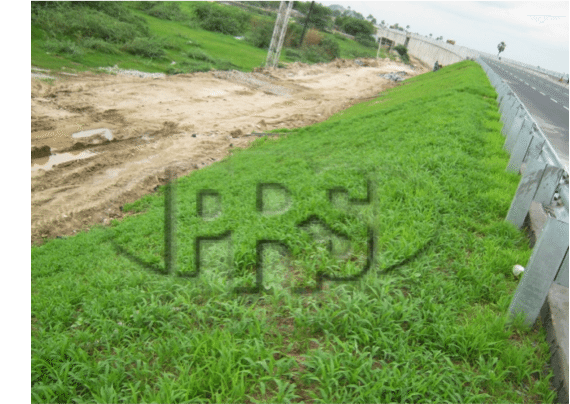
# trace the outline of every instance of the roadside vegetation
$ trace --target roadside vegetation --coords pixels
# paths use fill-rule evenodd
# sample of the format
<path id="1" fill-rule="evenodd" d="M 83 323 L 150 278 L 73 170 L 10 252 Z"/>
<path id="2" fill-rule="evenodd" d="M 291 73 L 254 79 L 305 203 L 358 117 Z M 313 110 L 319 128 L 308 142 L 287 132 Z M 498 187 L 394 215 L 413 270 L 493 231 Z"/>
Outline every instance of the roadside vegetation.
<path id="1" fill-rule="evenodd" d="M 248 71 L 264 66 L 275 20 L 275 13 L 250 5 L 232 6 L 206 2 L 32 2 L 31 30 L 32 46 L 32 65 L 53 70 L 89 70 L 116 65 L 120 68 L 174 74 L 200 71 L 233 69 Z M 281 62 L 301 61 L 307 63 L 328 62 L 336 58 L 376 57 L 377 44 L 369 34 L 371 23 L 346 16 L 340 26 L 335 26 L 329 9 L 320 5 L 314 8 L 304 40 L 300 43 L 304 18 L 290 20 L 284 47 L 281 53 Z M 352 32 L 359 27 L 365 30 L 354 41 L 332 33 L 334 27 L 342 31 Z M 302 10 L 306 10 L 310 1 L 295 6 Z M 381 57 L 389 56 L 382 50 Z"/>
<path id="2" fill-rule="evenodd" d="M 176 271 L 167 275 L 164 257 L 165 187 L 123 208 L 133 215 L 65 239 L 53 239 L 32 248 L 32 302 L 31 390 L 33 403 L 70 402 L 300 402 L 311 403 L 556 402 L 556 393 L 550 389 L 549 351 L 544 328 L 525 329 L 519 317 L 510 328 L 506 326 L 508 307 L 517 284 L 510 271 L 514 264 L 527 262 L 531 252 L 525 235 L 504 219 L 520 178 L 504 169 L 507 163 L 494 91 L 481 68 L 475 62 L 466 61 L 412 78 L 371 100 L 356 105 L 320 123 L 305 128 L 273 130 L 283 136 L 260 138 L 253 146 L 175 181 Z M 369 229 L 375 233 L 374 257 L 370 270 L 357 281 L 324 281 L 320 291 L 316 279 L 320 276 L 341 277 L 357 275 L 367 263 Z M 281 247 L 269 245 L 257 257 L 256 240 L 280 240 Z M 210 237 L 199 245 L 201 270 L 196 277 L 196 237 Z M 257 294 L 237 289 L 256 287 L 261 267 L 263 278 Z M 218 193 L 206 193 L 199 210 L 198 192 L 207 189 Z M 261 189 L 261 203 L 256 188 L 259 183 L 279 184 Z M 315 214 L 319 220 L 305 221 Z"/>

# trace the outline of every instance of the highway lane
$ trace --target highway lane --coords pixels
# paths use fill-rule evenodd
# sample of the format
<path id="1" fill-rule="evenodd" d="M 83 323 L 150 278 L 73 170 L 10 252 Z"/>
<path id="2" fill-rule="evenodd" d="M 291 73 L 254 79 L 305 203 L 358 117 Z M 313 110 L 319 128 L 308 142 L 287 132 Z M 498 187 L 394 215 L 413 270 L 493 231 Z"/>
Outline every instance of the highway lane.
<path id="1" fill-rule="evenodd" d="M 569 129 L 569 89 L 538 76 L 526 70 L 491 59 L 483 58 L 486 63 L 507 83 L 520 99 L 555 149 L 564 164 L 568 167 Z"/>

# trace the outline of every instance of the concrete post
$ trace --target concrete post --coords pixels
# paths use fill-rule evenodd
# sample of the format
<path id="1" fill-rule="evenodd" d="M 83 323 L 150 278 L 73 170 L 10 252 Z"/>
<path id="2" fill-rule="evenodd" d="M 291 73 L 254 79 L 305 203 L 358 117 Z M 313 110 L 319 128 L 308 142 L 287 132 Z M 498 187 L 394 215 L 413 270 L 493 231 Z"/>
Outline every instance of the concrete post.
<path id="1" fill-rule="evenodd" d="M 283 43 L 287 28 L 290 11 L 293 5 L 293 1 L 289 1 L 287 6 L 285 1 L 281 1 L 276 22 L 275 24 L 271 41 L 266 61 L 266 67 L 276 67 L 278 63 L 282 45 Z"/>

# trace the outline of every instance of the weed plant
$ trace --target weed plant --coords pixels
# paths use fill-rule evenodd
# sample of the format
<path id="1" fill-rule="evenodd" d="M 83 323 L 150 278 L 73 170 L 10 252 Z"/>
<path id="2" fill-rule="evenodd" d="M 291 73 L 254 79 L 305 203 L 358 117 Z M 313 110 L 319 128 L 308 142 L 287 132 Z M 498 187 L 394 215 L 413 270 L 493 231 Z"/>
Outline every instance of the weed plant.
<path id="1" fill-rule="evenodd" d="M 503 149 L 495 93 L 482 70 L 475 62 L 466 61 L 413 78 L 367 102 L 353 106 L 316 125 L 293 130 L 281 129 L 282 138 L 261 138 L 247 149 L 175 181 L 176 268 L 168 275 L 164 261 L 164 188 L 125 207 L 133 215 L 67 239 L 52 240 L 32 248 L 32 402 L 304 402 L 308 403 L 555 402 L 557 394 L 549 387 L 548 349 L 543 328 L 525 329 L 519 317 L 511 327 L 506 327 L 507 309 L 517 284 L 510 273 L 513 263 L 526 263 L 531 252 L 524 234 L 504 220 L 519 179 L 504 169 L 509 158 Z M 315 280 L 318 274 L 337 277 L 357 275 L 367 262 L 369 230 L 374 232 L 373 260 L 369 271 L 357 281 L 324 281 L 320 291 Z M 264 277 L 258 293 L 241 293 L 238 288 L 255 287 L 260 268 Z M 266 244 L 258 253 L 256 240 L 278 240 L 282 244 Z M 196 277 L 196 245 L 199 236 L 200 272 Z"/>

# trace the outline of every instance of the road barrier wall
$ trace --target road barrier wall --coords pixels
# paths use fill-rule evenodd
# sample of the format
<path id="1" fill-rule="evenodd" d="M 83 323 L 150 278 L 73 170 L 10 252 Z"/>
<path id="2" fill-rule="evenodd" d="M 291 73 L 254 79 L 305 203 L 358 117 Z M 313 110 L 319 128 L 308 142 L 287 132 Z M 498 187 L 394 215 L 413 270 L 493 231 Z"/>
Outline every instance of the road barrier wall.
<path id="1" fill-rule="evenodd" d="M 441 65 L 446 65 L 458 62 L 468 58 L 476 58 L 478 53 L 470 49 L 434 40 L 420 35 L 408 33 L 392 29 L 381 27 L 377 29 L 376 37 L 380 38 L 383 37 L 393 41 L 395 45 L 407 45 L 408 53 L 428 64 L 433 65 L 436 61 Z"/>

